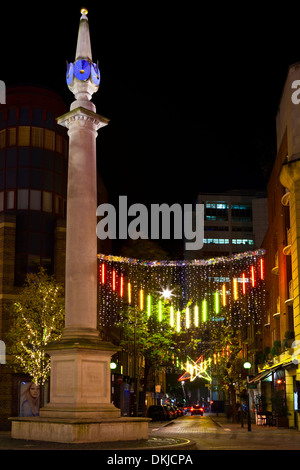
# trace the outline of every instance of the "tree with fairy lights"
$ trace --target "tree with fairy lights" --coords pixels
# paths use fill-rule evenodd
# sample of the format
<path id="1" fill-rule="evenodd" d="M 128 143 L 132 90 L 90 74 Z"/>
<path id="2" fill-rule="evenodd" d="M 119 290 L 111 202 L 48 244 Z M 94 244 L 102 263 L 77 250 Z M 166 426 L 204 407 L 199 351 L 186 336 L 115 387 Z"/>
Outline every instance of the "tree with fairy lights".
<path id="1" fill-rule="evenodd" d="M 27 274 L 24 285 L 17 300 L 12 305 L 10 309 L 12 320 L 12 325 L 9 331 L 8 336 L 9 365 L 17 371 L 21 370 L 32 378 L 32 382 L 43 387 L 49 376 L 50 372 L 50 360 L 45 351 L 46 344 L 58 340 L 61 336 L 64 323 L 64 290 L 63 286 L 57 283 L 53 276 L 48 275 L 44 268 L 40 268 L 39 272 L 35 274 Z"/>
<path id="2" fill-rule="evenodd" d="M 121 330 L 121 338 L 120 345 L 124 350 L 133 355 L 134 361 L 136 365 L 134 374 L 135 378 L 139 375 L 137 369 L 139 358 L 143 358 L 143 388 L 144 398 L 143 403 L 145 403 L 145 395 L 148 390 L 154 392 L 154 386 L 153 379 L 156 372 L 171 364 L 178 352 L 175 347 L 177 343 L 176 338 L 178 334 L 174 329 L 170 328 L 170 323 L 163 314 L 166 307 L 165 301 L 156 301 L 157 308 L 153 308 L 150 317 L 146 312 L 134 307 L 128 307 L 122 314 L 122 320 L 118 325 Z"/>

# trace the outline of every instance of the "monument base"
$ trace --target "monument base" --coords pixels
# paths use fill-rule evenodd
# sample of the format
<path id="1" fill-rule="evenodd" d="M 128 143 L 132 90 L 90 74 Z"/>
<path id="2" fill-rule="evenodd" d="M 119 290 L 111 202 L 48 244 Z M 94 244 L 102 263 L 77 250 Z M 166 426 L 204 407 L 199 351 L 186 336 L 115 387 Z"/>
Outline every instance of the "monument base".
<path id="1" fill-rule="evenodd" d="M 114 419 L 104 419 L 100 420 L 92 419 L 66 419 L 60 418 L 54 419 L 35 417 L 28 418 L 11 418 L 12 425 L 11 436 L 15 439 L 21 439 L 65 443 L 88 443 L 105 442 L 128 441 L 148 439 L 148 422 L 151 420 L 147 418 L 128 418 L 122 417 Z"/>

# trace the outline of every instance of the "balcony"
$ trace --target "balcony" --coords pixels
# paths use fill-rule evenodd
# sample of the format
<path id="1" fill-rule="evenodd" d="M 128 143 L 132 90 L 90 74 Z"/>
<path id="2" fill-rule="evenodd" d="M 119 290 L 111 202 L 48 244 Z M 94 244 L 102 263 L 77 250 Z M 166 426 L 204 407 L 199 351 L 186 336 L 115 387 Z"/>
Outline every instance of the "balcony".
<path id="1" fill-rule="evenodd" d="M 278 252 L 276 252 L 275 257 L 275 264 L 273 268 L 272 267 L 272 272 L 273 274 L 278 275 L 279 270 L 278 263 Z"/>
<path id="2" fill-rule="evenodd" d="M 290 192 L 288 191 L 282 196 L 281 201 L 282 205 L 287 206 L 289 205 L 290 196 Z"/>
<path id="3" fill-rule="evenodd" d="M 276 308 L 276 313 L 273 314 L 274 319 L 275 318 L 279 318 L 280 316 L 280 297 L 277 297 Z"/>
<path id="4" fill-rule="evenodd" d="M 285 304 L 290 305 L 292 305 L 293 304 L 294 296 L 293 284 L 293 280 L 290 280 L 289 283 L 289 291 L 288 293 L 289 297 L 286 301 L 285 299 Z"/>
<path id="5" fill-rule="evenodd" d="M 283 249 L 283 254 L 286 255 L 290 255 L 291 253 L 292 240 L 291 237 L 291 230 L 290 227 L 287 231 L 287 244 Z"/>

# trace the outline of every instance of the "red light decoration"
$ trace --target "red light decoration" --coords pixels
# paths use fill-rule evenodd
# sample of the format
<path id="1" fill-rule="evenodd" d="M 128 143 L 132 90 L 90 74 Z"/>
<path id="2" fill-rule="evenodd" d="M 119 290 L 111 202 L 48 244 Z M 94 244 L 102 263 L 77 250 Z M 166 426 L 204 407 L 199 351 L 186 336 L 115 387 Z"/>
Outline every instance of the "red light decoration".
<path id="1" fill-rule="evenodd" d="M 246 280 L 245 273 L 243 273 L 242 276 L 242 291 L 244 295 L 246 292 Z"/>
<path id="2" fill-rule="evenodd" d="M 101 283 L 104 284 L 105 282 L 105 265 L 103 262 L 101 265 Z"/>
<path id="3" fill-rule="evenodd" d="M 260 260 L 260 276 L 261 280 L 264 280 L 264 261 L 262 257 Z"/>
<path id="4" fill-rule="evenodd" d="M 255 287 L 255 277 L 254 266 L 251 266 L 251 281 L 252 287 Z"/>
<path id="5" fill-rule="evenodd" d="M 120 297 L 123 297 L 124 293 L 124 280 L 123 275 L 121 275 L 120 280 Z"/>

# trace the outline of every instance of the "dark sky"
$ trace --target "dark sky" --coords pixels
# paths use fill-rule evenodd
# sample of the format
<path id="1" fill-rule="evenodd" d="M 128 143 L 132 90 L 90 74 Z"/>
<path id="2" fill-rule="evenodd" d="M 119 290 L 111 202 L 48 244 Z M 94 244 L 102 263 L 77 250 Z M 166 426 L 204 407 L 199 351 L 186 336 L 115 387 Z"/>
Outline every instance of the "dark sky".
<path id="1" fill-rule="evenodd" d="M 300 61 L 300 6 L 294 3 L 270 4 L 264 11 L 259 2 L 240 2 L 229 8 L 229 2 L 221 3 L 209 2 L 210 6 L 203 6 L 206 2 L 108 2 L 86 2 L 91 33 L 93 60 L 99 61 L 101 76 L 100 88 L 93 98 L 98 113 L 110 118 L 110 125 L 101 131 L 97 140 L 99 168 L 113 201 L 120 195 L 127 195 L 130 202 L 150 203 L 165 202 L 193 203 L 198 192 L 245 188 L 263 189 L 267 186 L 262 170 L 275 154 L 275 116 L 289 65 Z M 69 106 L 74 98 L 65 83 L 66 60 L 74 61 L 81 2 L 48 2 L 7 2 L 1 13 L 1 67 L 0 77 L 8 86 L 17 83 L 33 83 L 47 86 L 59 92 Z"/>

